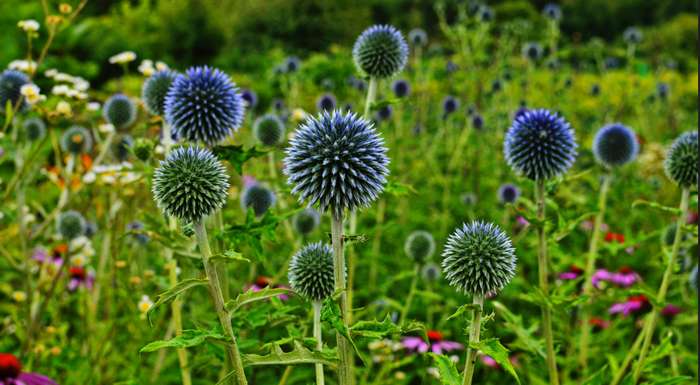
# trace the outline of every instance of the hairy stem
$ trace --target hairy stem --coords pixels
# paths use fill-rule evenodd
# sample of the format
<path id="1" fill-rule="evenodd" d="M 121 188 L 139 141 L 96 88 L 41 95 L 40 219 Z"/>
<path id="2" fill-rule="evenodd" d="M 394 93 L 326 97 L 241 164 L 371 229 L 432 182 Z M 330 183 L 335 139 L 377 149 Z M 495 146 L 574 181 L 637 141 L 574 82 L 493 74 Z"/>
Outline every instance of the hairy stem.
<path id="1" fill-rule="evenodd" d="M 481 317 L 483 309 L 483 296 L 474 294 L 473 303 L 476 306 L 473 312 L 473 318 L 470 329 L 469 341 L 468 342 L 470 346 L 473 343 L 478 343 L 480 339 Z M 478 351 L 469 347 L 467 351 L 466 361 L 463 379 L 463 385 L 471 385 L 475 367 Z"/>
<path id="2" fill-rule="evenodd" d="M 332 245 L 334 253 L 334 279 L 336 292 L 340 291 L 340 306 L 343 323 L 348 327 L 348 307 L 345 277 L 345 261 L 343 247 L 343 220 L 342 215 L 337 215 L 333 214 L 331 225 Z M 351 362 L 353 355 L 349 342 L 341 333 L 336 333 L 336 337 L 340 362 L 338 366 L 339 385 L 353 385 Z"/>
<path id="3" fill-rule="evenodd" d="M 320 301 L 313 301 L 313 335 L 316 340 L 316 347 L 318 351 L 321 351 L 323 347 L 321 327 L 321 307 L 322 305 Z M 316 381 L 316 385 L 324 385 L 324 377 L 323 364 L 319 363 L 315 363 Z"/>

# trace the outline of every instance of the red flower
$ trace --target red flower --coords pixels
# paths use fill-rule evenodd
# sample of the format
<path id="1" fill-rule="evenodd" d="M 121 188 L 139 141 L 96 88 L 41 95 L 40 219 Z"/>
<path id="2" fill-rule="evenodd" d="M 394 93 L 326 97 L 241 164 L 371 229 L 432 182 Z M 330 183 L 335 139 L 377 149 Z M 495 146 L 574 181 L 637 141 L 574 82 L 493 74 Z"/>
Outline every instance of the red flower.
<path id="1" fill-rule="evenodd" d="M 17 358 L 13 354 L 5 353 L 0 353 L 0 381 L 11 378 L 13 379 L 17 377 L 21 371 L 21 364 Z"/>
<path id="2" fill-rule="evenodd" d="M 597 331 L 605 329 L 609 327 L 610 323 L 610 322 L 601 318 L 595 317 L 594 317 L 589 320 L 589 325 L 593 327 L 593 329 Z"/>
<path id="3" fill-rule="evenodd" d="M 75 278 L 77 279 L 84 280 L 86 276 L 85 268 L 81 267 L 71 267 L 69 271 L 70 273 L 71 278 Z"/>
<path id="4" fill-rule="evenodd" d="M 427 333 L 428 339 L 432 342 L 437 341 L 441 341 L 443 338 L 442 332 L 441 334 L 440 332 L 433 330 L 429 330 Z"/>
<path id="5" fill-rule="evenodd" d="M 608 242 L 612 242 L 614 241 L 623 244 L 625 241 L 624 235 L 619 233 L 607 232 L 605 236 L 605 241 Z"/>

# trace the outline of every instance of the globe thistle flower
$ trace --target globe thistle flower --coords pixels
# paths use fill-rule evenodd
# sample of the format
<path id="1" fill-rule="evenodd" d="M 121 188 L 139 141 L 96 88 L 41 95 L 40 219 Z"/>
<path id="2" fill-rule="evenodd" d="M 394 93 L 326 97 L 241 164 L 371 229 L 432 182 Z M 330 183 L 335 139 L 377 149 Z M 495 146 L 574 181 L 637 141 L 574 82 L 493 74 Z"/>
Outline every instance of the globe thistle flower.
<path id="1" fill-rule="evenodd" d="M 290 56 L 285 59 L 283 66 L 285 72 L 289 73 L 293 73 L 299 70 L 301 63 L 300 59 L 296 56 Z"/>
<path id="2" fill-rule="evenodd" d="M 626 43 L 631 44 L 638 44 L 642 41 L 643 35 L 640 29 L 636 27 L 629 27 L 624 31 L 623 35 L 623 38 Z"/>
<path id="3" fill-rule="evenodd" d="M 284 124 L 276 114 L 266 114 L 259 117 L 255 120 L 253 127 L 253 132 L 256 139 L 264 146 L 275 146 L 279 144 L 284 140 L 285 130 Z"/>
<path id="4" fill-rule="evenodd" d="M 103 108 L 103 116 L 106 121 L 118 129 L 122 129 L 131 125 L 136 119 L 137 112 L 135 103 L 128 97 L 122 94 L 115 94 L 106 101 Z"/>
<path id="5" fill-rule="evenodd" d="M 337 102 L 335 96 L 330 93 L 324 93 L 317 99 L 316 103 L 316 107 L 318 111 L 331 111 L 336 109 Z"/>
<path id="6" fill-rule="evenodd" d="M 262 216 L 275 202 L 275 194 L 269 189 L 259 184 L 255 183 L 245 189 L 241 197 L 241 205 L 244 210 L 252 208 L 256 216 Z"/>
<path id="7" fill-rule="evenodd" d="M 132 221 L 126 225 L 126 232 L 131 234 L 138 243 L 143 245 L 148 243 L 150 239 L 148 235 L 143 232 L 145 227 L 143 223 L 139 221 Z"/>
<path id="8" fill-rule="evenodd" d="M 286 152 L 284 172 L 288 177 L 288 183 L 293 186 L 292 194 L 298 195 L 300 201 L 309 201 L 311 205 L 318 205 L 323 212 L 330 208 L 336 217 L 340 217 L 344 209 L 355 210 L 369 205 L 382 191 L 386 182 L 389 161 L 383 141 L 369 122 L 353 113 L 342 113 L 336 111 L 332 113 L 324 112 L 315 117 L 310 117 L 299 127 Z"/>
<path id="9" fill-rule="evenodd" d="M 148 161 L 151 157 L 155 146 L 153 141 L 147 138 L 137 138 L 133 146 L 133 151 L 137 159 L 138 159 L 144 162 Z"/>
<path id="10" fill-rule="evenodd" d="M 683 187 L 690 187 L 698 183 L 698 133 L 695 131 L 690 131 L 681 135 L 674 141 L 667 154 L 664 162 L 664 166 L 666 174 L 672 181 Z"/>
<path id="11" fill-rule="evenodd" d="M 443 100 L 442 102 L 443 116 L 446 117 L 455 112 L 459 107 L 459 102 L 455 97 L 451 95 L 447 95 Z"/>
<path id="12" fill-rule="evenodd" d="M 92 149 L 93 141 L 90 133 L 86 128 L 79 126 L 73 126 L 66 131 L 65 131 L 61 138 L 61 146 L 64 151 L 76 155 L 90 152 Z"/>
<path id="13" fill-rule="evenodd" d="M 606 57 L 604 60 L 604 68 L 610 70 L 608 69 L 613 69 L 618 67 L 619 65 L 619 61 L 617 58 L 613 57 Z"/>
<path id="14" fill-rule="evenodd" d="M 241 91 L 241 97 L 245 102 L 247 108 L 253 108 L 257 105 L 258 99 L 257 95 L 253 90 L 249 89 L 245 89 Z"/>
<path id="15" fill-rule="evenodd" d="M 30 83 L 28 76 L 22 72 L 15 70 L 4 70 L 0 76 L 0 115 L 4 115 L 6 110 L 5 106 L 9 100 L 13 108 L 18 102 L 21 111 L 26 109 L 27 104 L 25 100 L 22 100 L 21 87 Z"/>
<path id="16" fill-rule="evenodd" d="M 656 89 L 656 93 L 660 99 L 665 100 L 668 96 L 670 87 L 669 87 L 668 83 L 661 82 L 657 84 Z"/>
<path id="17" fill-rule="evenodd" d="M 401 71 L 407 62 L 408 52 L 408 47 L 406 42 L 400 32 L 392 26 L 386 25 L 375 25 L 365 30 L 357 39 L 353 48 L 353 56 L 355 64 L 359 71 L 371 77 L 380 78 L 387 78 Z"/>
<path id="18" fill-rule="evenodd" d="M 176 148 L 160 163 L 153 176 L 152 192 L 158 207 L 167 215 L 173 216 L 185 222 L 195 222 L 221 208 L 226 201 L 228 194 L 228 176 L 224 167 L 209 150 L 192 146 Z"/>
<path id="19" fill-rule="evenodd" d="M 601 88 L 599 84 L 593 84 L 591 87 L 590 92 L 591 96 L 597 96 L 600 94 Z"/>
<path id="20" fill-rule="evenodd" d="M 295 230 L 302 235 L 306 235 L 310 233 L 317 228 L 320 223 L 320 214 L 315 209 L 311 208 L 307 208 L 302 211 L 296 214 L 293 218 L 292 223 Z"/>
<path id="21" fill-rule="evenodd" d="M 527 59 L 532 61 L 536 61 L 540 59 L 543 53 L 542 47 L 539 43 L 535 42 L 528 42 L 523 45 L 522 52 L 523 57 Z"/>
<path id="22" fill-rule="evenodd" d="M 334 269 L 333 250 L 329 245 L 318 242 L 307 245 L 292 256 L 289 266 L 288 275 L 288 280 L 292 289 L 297 293 L 309 300 L 321 302 L 333 294 L 335 288 L 334 283 Z"/>
<path id="23" fill-rule="evenodd" d="M 491 84 L 491 89 L 492 93 L 496 93 L 500 91 L 501 90 L 503 86 L 501 81 L 499 80 L 501 79 L 494 79 Z"/>
<path id="24" fill-rule="evenodd" d="M 40 140 L 44 138 L 46 134 L 46 126 L 44 122 L 41 118 L 37 117 L 33 117 L 25 120 L 22 125 L 23 130 L 25 137 L 28 141 L 32 142 Z"/>
<path id="25" fill-rule="evenodd" d="M 392 83 L 391 88 L 393 92 L 396 97 L 401 98 L 405 97 L 409 95 L 411 90 L 410 88 L 410 84 L 406 80 L 402 79 L 397 79 Z"/>
<path id="26" fill-rule="evenodd" d="M 556 114 L 544 109 L 527 110 L 523 115 L 514 120 L 505 137 L 504 144 L 504 154 L 508 164 L 518 174 L 523 175 L 532 180 L 550 179 L 563 174 L 573 165 L 577 154 L 576 150 L 577 146 L 573 130 L 565 119 Z"/>
<path id="27" fill-rule="evenodd" d="M 561 8 L 559 5 L 552 3 L 547 3 L 543 9 L 543 15 L 549 19 L 555 21 L 559 21 L 562 17 L 562 13 Z"/>
<path id="28" fill-rule="evenodd" d="M 165 112 L 165 99 L 170 88 L 176 77 L 178 76 L 176 72 L 166 69 L 155 73 L 144 82 L 142 89 L 142 99 L 147 110 L 150 114 L 155 115 L 163 116 Z"/>
<path id="29" fill-rule="evenodd" d="M 559 68 L 560 67 L 560 63 L 558 59 L 556 58 L 551 58 L 547 60 L 546 63 L 547 68 L 551 70 L 555 70 Z"/>
<path id="30" fill-rule="evenodd" d="M 473 116 L 477 111 L 477 109 L 475 105 L 473 104 L 469 104 L 471 105 L 467 106 L 466 112 L 467 116 Z"/>
<path id="31" fill-rule="evenodd" d="M 623 165 L 634 160 L 637 156 L 639 150 L 639 146 L 637 138 L 634 132 L 627 127 L 619 123 L 614 123 L 605 126 L 598 131 L 595 136 L 593 142 L 593 152 L 597 161 L 604 166 L 610 168 Z"/>
<path id="32" fill-rule="evenodd" d="M 422 267 L 421 272 L 421 276 L 424 280 L 428 282 L 433 283 L 438 281 L 441 275 L 441 271 L 439 265 L 435 264 L 436 263 L 429 262 Z"/>
<path id="33" fill-rule="evenodd" d="M 417 47 L 421 47 L 426 45 L 428 41 L 428 37 L 426 32 L 420 28 L 415 28 L 408 32 L 408 40 L 410 44 Z"/>
<path id="34" fill-rule="evenodd" d="M 457 64 L 450 60 L 448 60 L 447 64 L 446 62 L 446 67 L 445 69 L 448 74 L 454 73 L 455 72 L 459 70 L 459 66 Z"/>
<path id="35" fill-rule="evenodd" d="M 283 100 L 279 98 L 273 101 L 273 109 L 278 112 L 280 112 L 284 110 L 285 109 L 285 105 Z"/>
<path id="36" fill-rule="evenodd" d="M 62 213 L 58 216 L 57 225 L 57 230 L 63 239 L 67 240 L 71 240 L 84 234 L 86 229 L 86 222 L 83 216 L 77 211 L 70 210 Z"/>
<path id="37" fill-rule="evenodd" d="M 117 139 L 112 145 L 111 148 L 113 156 L 120 162 L 126 161 L 130 154 L 130 150 L 133 146 L 133 138 L 129 135 L 120 135 Z"/>
<path id="38" fill-rule="evenodd" d="M 482 22 L 489 22 L 493 20 L 494 18 L 494 12 L 492 8 L 488 6 L 484 5 L 481 5 L 478 9 L 476 14 L 477 20 L 478 20 Z"/>
<path id="39" fill-rule="evenodd" d="M 512 245 L 510 238 L 496 225 L 480 221 L 474 221 L 459 228 L 450 235 L 446 243 L 443 253 L 442 269 L 449 284 L 460 291 L 474 295 L 496 294 L 508 284 L 515 274 L 516 262 L 515 250 Z"/>
<path id="40" fill-rule="evenodd" d="M 500 186 L 498 190 L 498 198 L 501 203 L 515 203 L 520 195 L 520 191 L 518 187 L 509 183 L 507 183 Z"/>
<path id="41" fill-rule="evenodd" d="M 411 233 L 407 238 L 404 244 L 404 250 L 407 256 L 417 263 L 422 264 L 426 261 L 431 258 L 435 250 L 435 242 L 433 236 L 429 232 L 422 230 L 418 230 Z"/>
<path id="42" fill-rule="evenodd" d="M 473 116 L 472 114 L 472 127 L 477 130 L 481 130 L 483 127 L 484 121 L 481 115 L 477 113 L 476 112 Z"/>
<path id="43" fill-rule="evenodd" d="M 377 121 L 385 121 L 390 119 L 393 114 L 393 109 L 391 105 L 384 105 L 378 109 L 376 113 L 376 117 Z"/>
<path id="44" fill-rule="evenodd" d="M 177 136 L 195 142 L 203 142 L 209 145 L 215 144 L 232 135 L 242 124 L 244 116 L 244 101 L 235 85 L 226 74 L 219 70 L 205 67 L 193 67 L 187 70 L 185 76 L 178 76 L 174 81 L 165 99 L 165 113 L 166 121 L 170 123 Z"/>

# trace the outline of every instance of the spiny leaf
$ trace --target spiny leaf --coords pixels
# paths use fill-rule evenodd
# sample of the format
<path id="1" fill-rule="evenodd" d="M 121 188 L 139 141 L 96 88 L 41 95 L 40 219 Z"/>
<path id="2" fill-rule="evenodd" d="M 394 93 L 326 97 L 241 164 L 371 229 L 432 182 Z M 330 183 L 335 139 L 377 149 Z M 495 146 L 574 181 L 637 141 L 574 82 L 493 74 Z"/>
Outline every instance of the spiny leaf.
<path id="1" fill-rule="evenodd" d="M 334 329 L 350 342 L 350 343 L 358 357 L 366 364 L 366 360 L 362 355 L 350 335 L 348 327 L 343 322 L 339 305 L 331 298 L 329 298 L 324 301 L 321 313 L 321 320 L 329 324 Z"/>
<path id="2" fill-rule="evenodd" d="M 248 354 L 244 354 L 242 358 L 245 366 L 279 365 L 286 366 L 290 365 L 311 364 L 320 363 L 332 367 L 336 367 L 339 362 L 336 350 L 326 349 L 320 351 L 316 350 L 310 350 L 303 346 L 299 341 L 295 341 L 293 350 L 289 352 L 284 352 L 278 344 L 271 345 L 270 353 L 265 355 Z"/>
<path id="3" fill-rule="evenodd" d="M 514 314 L 501 303 L 497 301 L 493 301 L 493 306 L 505 320 L 506 329 L 514 332 L 517 337 L 516 341 L 519 346 L 526 350 L 536 354 L 543 358 L 546 357 L 542 342 L 542 341 L 533 336 L 539 326 L 536 322 L 527 329 L 523 324 L 522 316 Z"/>
<path id="4" fill-rule="evenodd" d="M 510 361 L 508 354 L 509 350 L 503 346 L 497 338 L 489 338 L 476 343 L 470 343 L 470 348 L 479 350 L 479 351 L 490 356 L 503 368 L 520 384 L 520 381 Z"/>
<path id="5" fill-rule="evenodd" d="M 633 209 L 639 206 L 647 206 L 651 208 L 667 212 L 673 215 L 679 215 L 682 211 L 678 208 L 665 206 L 660 204 L 656 202 L 652 202 L 644 200 L 635 200 L 632 205 Z"/>
<path id="6" fill-rule="evenodd" d="M 242 167 L 245 162 L 252 158 L 259 157 L 267 154 L 267 151 L 263 151 L 259 150 L 254 147 L 245 150 L 242 145 L 227 145 L 225 146 L 215 146 L 212 150 L 213 154 L 217 156 L 221 160 L 227 160 L 235 170 L 240 174 L 242 174 Z"/>
<path id="7" fill-rule="evenodd" d="M 274 288 L 268 287 L 258 291 L 248 290 L 240 294 L 234 299 L 226 302 L 225 306 L 228 311 L 235 312 L 242 306 L 250 303 L 267 299 L 289 293 L 291 290 L 284 288 Z"/>
<path id="8" fill-rule="evenodd" d="M 404 184 L 399 182 L 395 180 L 389 180 L 386 185 L 384 192 L 387 194 L 392 195 L 396 197 L 405 196 L 410 194 L 414 194 L 417 192 L 412 185 Z"/>
<path id="9" fill-rule="evenodd" d="M 237 261 L 241 261 L 251 263 L 250 259 L 246 258 L 240 253 L 232 249 L 229 249 L 223 253 L 212 256 L 209 260 L 215 261 L 232 262 Z"/>
<path id="10" fill-rule="evenodd" d="M 206 285 L 209 281 L 206 279 L 189 278 L 179 282 L 174 286 L 170 288 L 164 292 L 159 294 L 156 298 L 155 303 L 151 306 L 147 312 L 147 317 L 150 324 L 150 318 L 153 311 L 159 306 L 172 300 L 179 295 L 192 288 L 197 286 Z"/>
<path id="11" fill-rule="evenodd" d="M 448 321 L 463 315 L 468 311 L 472 311 L 478 308 L 478 306 L 474 304 L 464 304 L 459 307 L 454 313 L 447 318 Z"/>
<path id="12" fill-rule="evenodd" d="M 218 331 L 195 329 L 190 329 L 188 330 L 183 330 L 182 335 L 173 338 L 168 340 L 161 340 L 150 342 L 139 350 L 139 352 L 152 352 L 164 348 L 187 348 L 199 345 L 203 343 L 208 339 L 213 339 L 223 341 L 227 340 L 225 336 Z"/>
<path id="13" fill-rule="evenodd" d="M 445 355 L 441 355 L 433 353 L 428 353 L 432 357 L 436 364 L 440 375 L 440 381 L 442 385 L 460 385 L 462 381 L 453 361 L 449 357 Z"/>
<path id="14" fill-rule="evenodd" d="M 401 335 L 412 332 L 421 331 L 426 331 L 422 324 L 414 322 L 404 325 L 397 325 L 391 320 L 390 316 L 387 315 L 383 321 L 357 321 L 350 329 L 351 335 L 356 336 L 375 339 L 381 339 L 391 335 Z"/>

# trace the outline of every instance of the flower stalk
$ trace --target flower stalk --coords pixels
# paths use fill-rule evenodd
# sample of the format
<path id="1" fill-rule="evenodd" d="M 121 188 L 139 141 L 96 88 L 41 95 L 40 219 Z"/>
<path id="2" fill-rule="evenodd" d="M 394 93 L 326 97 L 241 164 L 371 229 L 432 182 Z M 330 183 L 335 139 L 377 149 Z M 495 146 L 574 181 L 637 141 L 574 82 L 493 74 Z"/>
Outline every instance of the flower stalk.
<path id="1" fill-rule="evenodd" d="M 316 340 L 316 347 L 318 351 L 321 351 L 323 347 L 321 325 L 321 309 L 322 305 L 320 301 L 313 301 L 312 305 L 313 307 L 313 335 Z M 325 381 L 324 378 L 323 363 L 315 363 L 316 381 L 316 385 L 324 385 Z"/>
<path id="2" fill-rule="evenodd" d="M 339 299 L 342 319 L 345 327 L 348 326 L 348 309 L 346 281 L 344 276 L 345 268 L 345 262 L 343 246 L 343 220 L 342 215 L 336 215 L 332 215 L 331 228 L 332 246 L 334 254 L 334 280 L 336 292 L 340 292 Z M 338 366 L 339 385 L 352 385 L 352 364 L 353 354 L 349 342 L 341 333 L 337 332 L 336 337 L 340 362 Z"/>
<path id="3" fill-rule="evenodd" d="M 473 303 L 475 306 L 473 312 L 473 317 L 470 329 L 469 340 L 468 342 L 470 346 L 467 351 L 466 361 L 463 379 L 463 385 L 471 385 L 475 368 L 478 350 L 471 347 L 472 344 L 478 344 L 480 340 L 481 318 L 483 310 L 483 295 L 475 294 L 473 299 Z"/>

